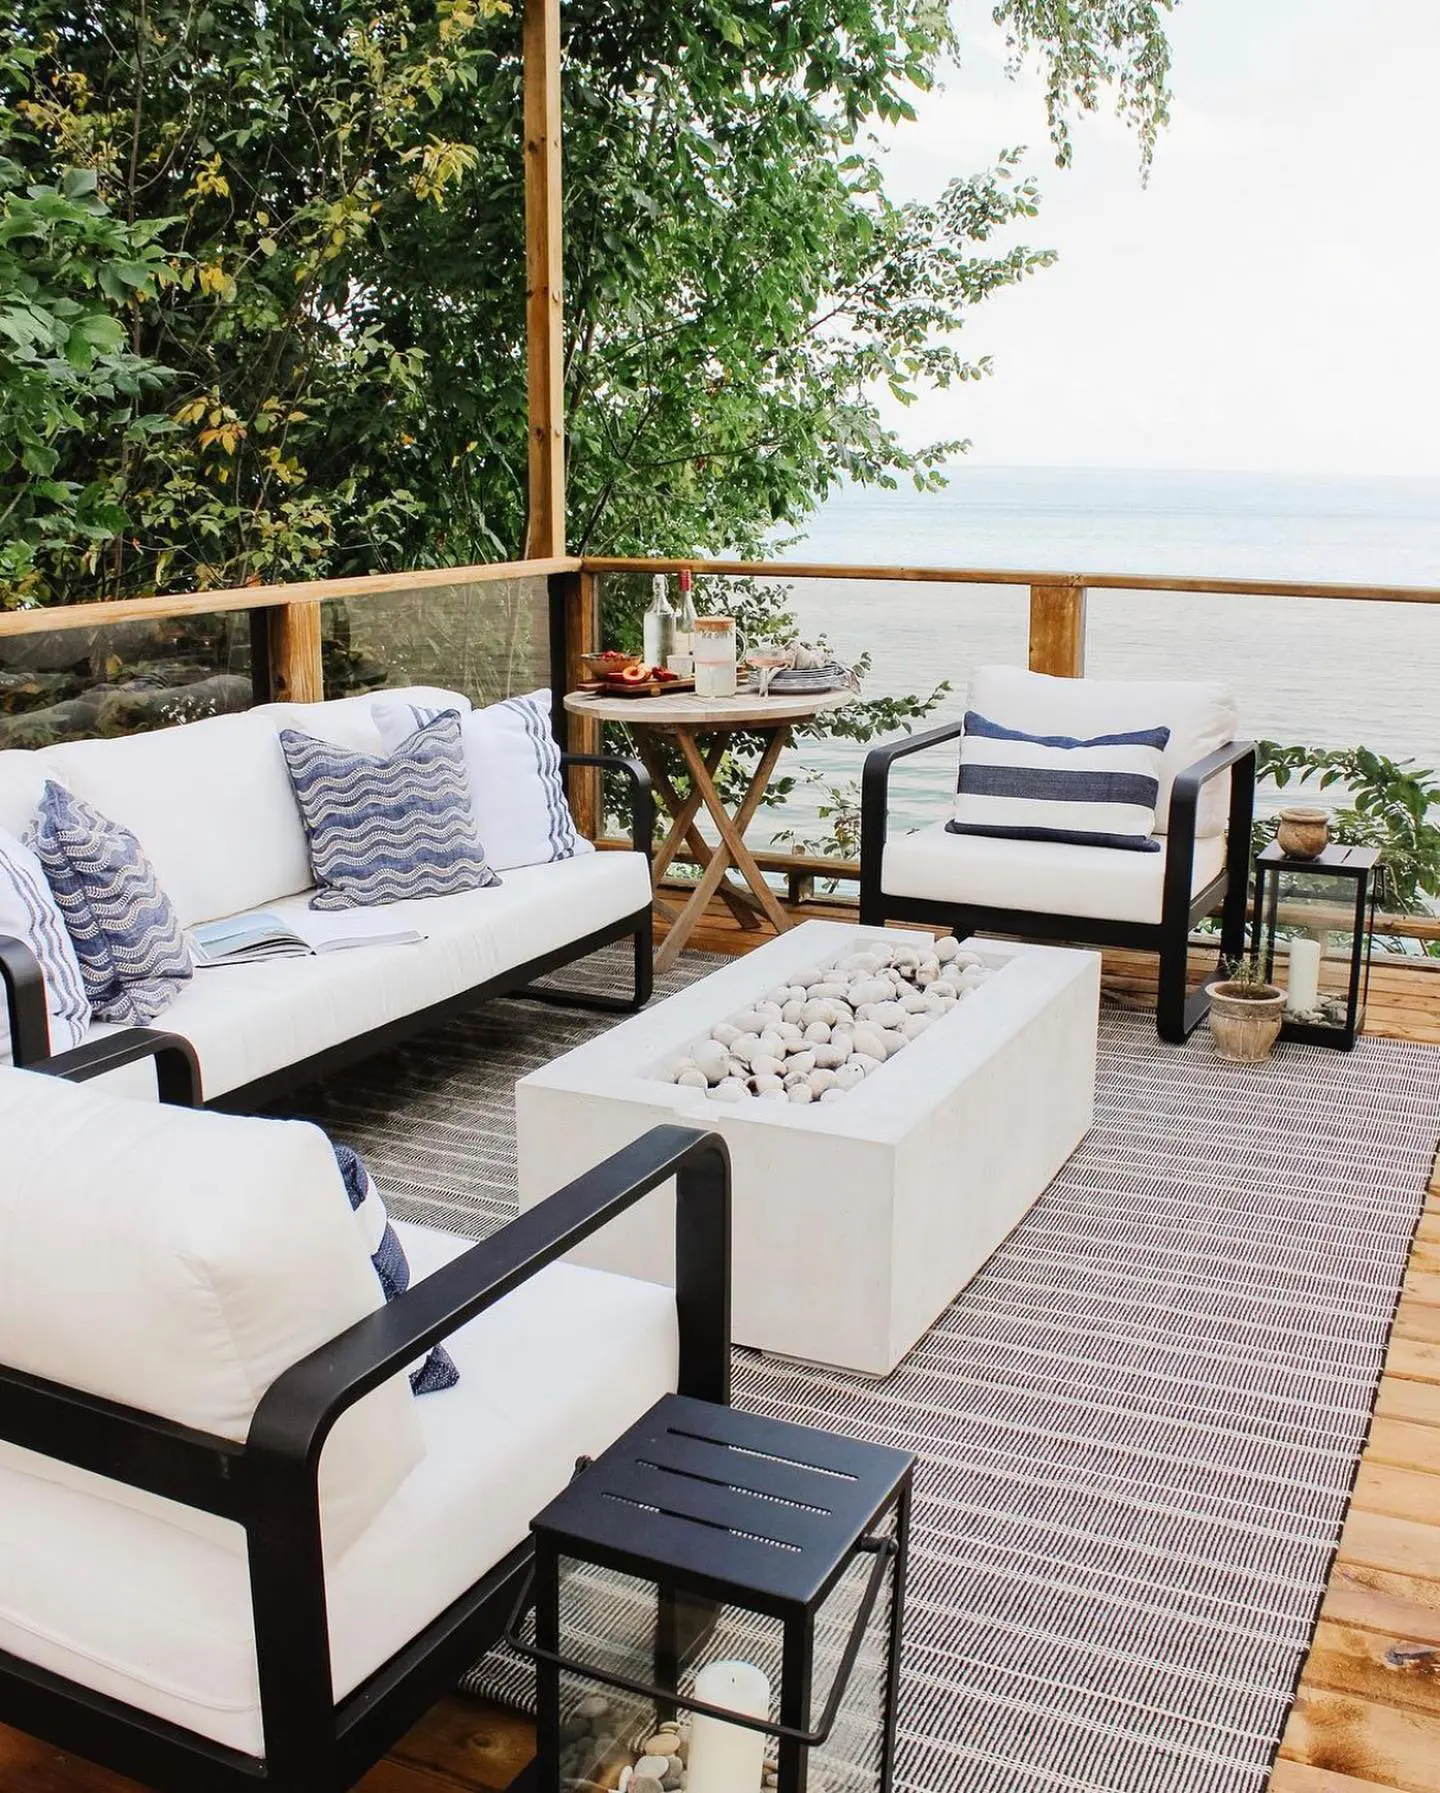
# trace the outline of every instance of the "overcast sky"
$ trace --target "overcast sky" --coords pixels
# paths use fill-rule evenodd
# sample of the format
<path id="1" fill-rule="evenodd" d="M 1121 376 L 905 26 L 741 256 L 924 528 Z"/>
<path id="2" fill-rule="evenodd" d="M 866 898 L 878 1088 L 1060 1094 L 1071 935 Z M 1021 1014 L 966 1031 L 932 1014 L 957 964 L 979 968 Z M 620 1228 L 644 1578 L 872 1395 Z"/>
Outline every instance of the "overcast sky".
<path id="1" fill-rule="evenodd" d="M 962 65 L 892 142 L 889 183 L 896 196 L 934 195 L 950 175 L 978 169 L 998 147 L 1027 144 L 1044 201 L 1024 240 L 1060 250 L 1059 263 L 975 309 L 965 333 L 967 353 L 994 355 L 995 377 L 928 400 L 903 416 L 906 436 L 969 435 L 976 463 L 1440 474 L 1440 134 L 1435 130 L 1434 69 L 1440 50 L 1440 9 L 1435 0 L 1185 0 L 1172 20 L 1174 121 L 1159 143 L 1149 188 L 1140 187 L 1135 141 L 1108 115 L 1079 122 L 1072 168 L 1052 166 L 1038 80 L 1009 81 L 984 0 L 961 0 L 967 35 Z"/>

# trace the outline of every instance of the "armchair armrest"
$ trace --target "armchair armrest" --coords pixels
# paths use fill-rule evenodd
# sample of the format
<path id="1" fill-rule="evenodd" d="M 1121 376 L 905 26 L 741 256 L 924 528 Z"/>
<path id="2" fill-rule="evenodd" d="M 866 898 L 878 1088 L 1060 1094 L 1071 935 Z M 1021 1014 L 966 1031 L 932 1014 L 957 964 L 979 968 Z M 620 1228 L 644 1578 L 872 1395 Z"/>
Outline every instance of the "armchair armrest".
<path id="1" fill-rule="evenodd" d="M 87 1081 L 129 1064 L 154 1058 L 160 1102 L 178 1106 L 199 1107 L 202 1087 L 199 1063 L 191 1043 L 180 1035 L 135 1026 L 88 1042 L 61 1054 L 46 1057 L 27 1066 L 31 1070 L 75 1082 Z"/>
<path id="2" fill-rule="evenodd" d="M 654 823 L 654 806 L 652 782 L 647 769 L 637 759 L 615 755 L 563 752 L 561 756 L 562 767 L 578 766 L 591 767 L 623 773 L 631 782 L 631 831 L 634 850 L 644 853 L 648 864 L 653 851 Z"/>
<path id="3" fill-rule="evenodd" d="M 862 921 L 882 921 L 881 880 L 883 856 L 888 828 L 888 781 L 894 762 L 963 736 L 963 718 L 870 750 L 866 757 L 862 774 L 860 859 L 861 863 L 860 900 Z"/>
<path id="4" fill-rule="evenodd" d="M 1255 743 L 1237 740 L 1215 750 L 1177 775 L 1171 790 L 1162 914 L 1169 920 L 1185 913 L 1187 920 L 1192 897 L 1193 866 L 1198 808 L 1203 788 L 1227 770 L 1232 773 L 1228 825 L 1227 858 L 1227 910 L 1233 927 L 1235 904 L 1243 905 L 1248 878 L 1257 758 Z"/>
<path id="5" fill-rule="evenodd" d="M 322 1444 L 342 1413 L 375 1387 L 546 1267 L 673 1175 L 677 1179 L 676 1296 L 680 1335 L 679 1390 L 702 1399 L 728 1403 L 730 1386 L 730 1192 L 728 1151 L 718 1134 L 662 1125 L 646 1134 L 284 1372 L 262 1397 L 251 1422 L 244 1458 L 250 1574 L 266 1753 L 275 1770 L 307 1746 L 303 1737 L 290 1735 L 283 1715 L 299 1711 L 329 1715 L 333 1706 L 317 1474 Z"/>
<path id="6" fill-rule="evenodd" d="M 42 970 L 34 954 L 23 941 L 0 933 L 0 983 L 3 987 L 8 1018 L 12 1060 L 16 1067 L 27 1067 L 46 1057 L 50 1052 L 49 1017 Z"/>

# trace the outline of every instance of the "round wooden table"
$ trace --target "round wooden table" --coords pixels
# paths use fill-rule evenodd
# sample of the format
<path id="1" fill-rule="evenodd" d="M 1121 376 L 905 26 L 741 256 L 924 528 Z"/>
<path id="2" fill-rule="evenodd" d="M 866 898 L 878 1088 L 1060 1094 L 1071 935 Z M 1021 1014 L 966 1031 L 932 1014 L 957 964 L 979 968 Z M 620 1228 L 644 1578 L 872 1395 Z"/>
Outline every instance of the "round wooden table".
<path id="1" fill-rule="evenodd" d="M 743 840 L 796 723 L 855 701 L 855 692 L 847 689 L 803 696 L 760 696 L 744 689 L 732 698 L 700 698 L 689 692 L 641 698 L 621 698 L 573 692 L 564 699 L 568 712 L 626 726 L 651 777 L 657 801 L 671 820 L 667 835 L 653 857 L 655 903 L 670 919 L 670 929 L 656 956 L 657 970 L 672 966 L 714 896 L 722 897 L 742 927 L 757 928 L 763 915 L 779 934 L 789 929 L 789 921 Z M 732 817 L 714 784 L 714 777 L 737 731 L 767 734 L 766 746 Z M 662 879 L 683 844 L 700 868 L 700 878 L 686 903 L 678 910 L 659 895 Z M 667 743 L 678 748 L 691 778 L 690 792 L 682 796 L 669 777 L 663 749 Z M 714 846 L 701 835 L 697 819 L 703 806 L 721 836 Z M 737 885 L 725 875 L 733 867 L 745 882 Z"/>

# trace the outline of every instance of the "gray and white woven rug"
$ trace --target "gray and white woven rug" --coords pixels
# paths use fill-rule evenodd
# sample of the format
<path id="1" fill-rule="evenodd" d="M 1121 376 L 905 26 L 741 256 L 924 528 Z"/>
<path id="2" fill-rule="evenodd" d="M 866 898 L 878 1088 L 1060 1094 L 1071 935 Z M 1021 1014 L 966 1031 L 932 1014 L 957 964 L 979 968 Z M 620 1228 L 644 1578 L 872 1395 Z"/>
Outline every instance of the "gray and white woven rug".
<path id="1" fill-rule="evenodd" d="M 1391 1321 L 1440 1126 L 1440 1055 L 1430 1048 L 1364 1040 L 1351 1055 L 1285 1046 L 1267 1068 L 1231 1067 L 1215 1057 L 1205 1030 L 1183 1049 L 1159 1044 L 1148 1016 L 1109 1011 L 1102 1015 L 1097 1124 L 1057 1181 L 911 1356 L 883 1383 L 737 1352 L 736 1404 L 917 1450 L 921 1460 L 907 1612 L 900 1786 L 915 1793 L 1260 1793 L 1284 1725 L 1367 1430 Z M 367 1154 L 397 1213 L 481 1236 L 514 1212 L 513 1080 L 607 1025 L 605 1018 L 506 1000 L 373 1061 L 290 1104 Z M 523 1703 L 525 1671 L 492 1657 L 482 1685 Z M 661 989 L 701 977 L 716 961 L 690 954 Z M 592 961 L 597 987 L 619 987 L 622 965 Z"/>

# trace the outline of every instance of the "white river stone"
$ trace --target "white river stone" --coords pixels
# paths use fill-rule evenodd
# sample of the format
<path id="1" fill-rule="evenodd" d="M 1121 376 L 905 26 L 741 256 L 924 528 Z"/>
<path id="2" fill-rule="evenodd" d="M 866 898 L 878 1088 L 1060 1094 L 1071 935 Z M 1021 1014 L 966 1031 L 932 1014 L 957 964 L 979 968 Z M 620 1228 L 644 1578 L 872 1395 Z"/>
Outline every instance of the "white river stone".
<path id="1" fill-rule="evenodd" d="M 710 1091 L 710 1099 L 724 1102 L 737 1103 L 747 1099 L 749 1093 L 745 1083 L 736 1078 L 725 1078 Z"/>

